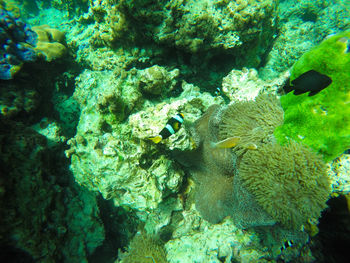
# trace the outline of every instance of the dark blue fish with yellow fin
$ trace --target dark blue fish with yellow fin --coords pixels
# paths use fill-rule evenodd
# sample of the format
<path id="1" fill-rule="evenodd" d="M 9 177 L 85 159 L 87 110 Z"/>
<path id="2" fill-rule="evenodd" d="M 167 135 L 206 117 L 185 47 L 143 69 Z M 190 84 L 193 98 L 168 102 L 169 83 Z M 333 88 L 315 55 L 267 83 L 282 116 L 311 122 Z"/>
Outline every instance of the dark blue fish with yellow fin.
<path id="1" fill-rule="evenodd" d="M 176 114 L 176 115 L 169 119 L 164 128 L 160 131 L 159 135 L 152 137 L 148 138 L 155 143 L 159 143 L 161 140 L 169 138 L 170 136 L 174 134 L 180 129 L 182 124 L 184 120 L 184 115 L 181 113 Z"/>

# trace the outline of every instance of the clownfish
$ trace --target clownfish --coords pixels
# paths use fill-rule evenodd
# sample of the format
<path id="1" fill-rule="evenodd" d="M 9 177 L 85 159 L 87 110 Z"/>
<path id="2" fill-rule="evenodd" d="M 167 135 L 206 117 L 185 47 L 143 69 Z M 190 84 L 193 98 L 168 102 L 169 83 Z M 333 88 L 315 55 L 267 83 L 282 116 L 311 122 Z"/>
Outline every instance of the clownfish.
<path id="1" fill-rule="evenodd" d="M 169 119 L 164 128 L 160 131 L 159 135 L 148 138 L 155 143 L 159 143 L 162 140 L 168 138 L 172 135 L 176 133 L 181 127 L 182 124 L 184 120 L 184 115 L 181 113 L 176 114 L 176 115 Z"/>

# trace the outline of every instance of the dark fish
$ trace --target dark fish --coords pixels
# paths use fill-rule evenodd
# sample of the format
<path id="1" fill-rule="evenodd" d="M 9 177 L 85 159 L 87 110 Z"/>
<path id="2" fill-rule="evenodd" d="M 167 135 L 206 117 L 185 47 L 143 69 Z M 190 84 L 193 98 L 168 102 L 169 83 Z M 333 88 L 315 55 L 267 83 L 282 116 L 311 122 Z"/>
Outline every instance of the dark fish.
<path id="1" fill-rule="evenodd" d="M 332 83 L 332 79 L 329 77 L 314 70 L 310 70 L 302 74 L 297 78 L 291 81 L 291 85 L 289 78 L 283 88 L 283 90 L 287 93 L 294 91 L 293 95 L 299 95 L 304 93 L 309 92 L 308 96 L 312 96 L 316 94 L 327 87 Z"/>
<path id="2" fill-rule="evenodd" d="M 180 129 L 182 124 L 184 120 L 184 115 L 181 113 L 176 114 L 176 115 L 169 119 L 164 128 L 160 131 L 159 135 L 154 136 L 149 138 L 151 140 L 155 143 L 159 143 L 160 141 L 169 137 L 174 134 Z"/>

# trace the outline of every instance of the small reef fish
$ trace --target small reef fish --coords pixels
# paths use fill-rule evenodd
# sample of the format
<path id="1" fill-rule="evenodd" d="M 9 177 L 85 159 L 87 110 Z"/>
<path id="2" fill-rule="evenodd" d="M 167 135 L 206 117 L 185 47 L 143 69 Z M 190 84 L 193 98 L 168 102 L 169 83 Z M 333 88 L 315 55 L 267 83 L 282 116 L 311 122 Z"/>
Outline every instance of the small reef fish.
<path id="1" fill-rule="evenodd" d="M 294 90 L 294 95 L 299 95 L 304 93 L 309 92 L 308 96 L 312 96 L 316 94 L 327 87 L 332 83 L 332 79 L 329 77 L 314 70 L 310 70 L 302 74 L 297 78 L 291 81 L 292 86 L 291 84 L 290 86 L 290 82 L 289 78 L 283 88 L 283 90 L 287 93 L 288 93 Z"/>
<path id="2" fill-rule="evenodd" d="M 221 91 L 223 90 L 219 88 L 219 87 L 217 87 L 214 93 L 216 95 L 214 96 L 220 97 L 218 96 L 222 97 L 222 98 L 227 105 L 230 101 L 229 97 L 224 93 Z"/>
<path id="3" fill-rule="evenodd" d="M 211 147 L 214 148 L 219 148 L 223 149 L 228 148 L 232 148 L 236 146 L 239 142 L 240 141 L 240 137 L 232 137 L 228 138 L 218 142 L 211 142 Z"/>
<path id="4" fill-rule="evenodd" d="M 155 143 L 159 143 L 161 140 L 169 138 L 170 136 L 174 134 L 180 129 L 182 124 L 184 120 L 184 115 L 181 113 L 179 113 L 169 119 L 164 128 L 160 131 L 159 135 L 148 138 Z"/>

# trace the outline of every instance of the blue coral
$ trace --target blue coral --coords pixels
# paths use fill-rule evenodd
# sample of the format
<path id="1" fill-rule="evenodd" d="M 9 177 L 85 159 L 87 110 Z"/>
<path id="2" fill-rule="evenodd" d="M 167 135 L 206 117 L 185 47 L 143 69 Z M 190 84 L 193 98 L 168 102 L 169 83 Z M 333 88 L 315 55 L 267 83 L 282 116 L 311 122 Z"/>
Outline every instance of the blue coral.
<path id="1" fill-rule="evenodd" d="M 24 62 L 34 61 L 37 55 L 33 48 L 37 42 L 37 36 L 35 32 L 31 30 L 29 26 L 23 22 L 18 18 L 14 16 L 10 12 L 0 8 L 0 79 L 6 80 L 14 78 L 13 76 Z"/>

